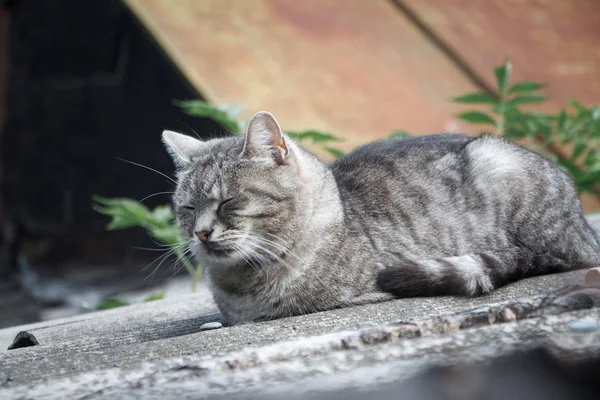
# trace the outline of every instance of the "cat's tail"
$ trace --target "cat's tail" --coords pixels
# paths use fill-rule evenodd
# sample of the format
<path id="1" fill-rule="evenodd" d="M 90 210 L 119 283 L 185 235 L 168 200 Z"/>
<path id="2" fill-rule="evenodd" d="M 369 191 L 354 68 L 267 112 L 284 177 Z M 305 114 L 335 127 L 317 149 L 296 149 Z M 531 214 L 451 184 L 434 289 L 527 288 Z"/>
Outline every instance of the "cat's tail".
<path id="1" fill-rule="evenodd" d="M 496 288 L 506 284 L 526 277 L 594 266 L 591 262 L 577 261 L 566 261 L 551 255 L 534 254 L 526 249 L 516 248 L 499 251 L 492 251 L 453 257 L 416 261 L 404 261 L 397 265 L 388 267 L 379 272 L 376 282 L 380 290 L 391 294 L 397 297 L 407 297 L 449 295 L 464 295 L 469 296 L 487 293 Z"/>

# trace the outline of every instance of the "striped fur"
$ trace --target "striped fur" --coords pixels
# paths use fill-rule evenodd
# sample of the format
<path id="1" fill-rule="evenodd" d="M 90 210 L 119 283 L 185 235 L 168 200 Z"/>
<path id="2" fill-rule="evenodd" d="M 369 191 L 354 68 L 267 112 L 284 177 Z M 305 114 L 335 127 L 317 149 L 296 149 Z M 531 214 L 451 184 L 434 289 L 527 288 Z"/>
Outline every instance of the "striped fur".
<path id="1" fill-rule="evenodd" d="M 169 131 L 164 140 L 178 167 L 178 185 L 173 201 L 179 227 L 190 237 L 191 250 L 204 265 L 215 300 L 226 317 L 233 323 L 282 317 L 405 296 L 458 295 L 478 295 L 523 277 L 600 264 L 600 247 L 597 237 L 585 221 L 572 180 L 550 161 L 522 147 L 499 138 L 445 134 L 377 142 L 363 146 L 327 167 L 281 132 L 273 116 L 260 112 L 251 121 L 246 136 L 200 142 Z M 194 231 L 211 231 L 210 241 L 202 242 L 194 235 Z"/>

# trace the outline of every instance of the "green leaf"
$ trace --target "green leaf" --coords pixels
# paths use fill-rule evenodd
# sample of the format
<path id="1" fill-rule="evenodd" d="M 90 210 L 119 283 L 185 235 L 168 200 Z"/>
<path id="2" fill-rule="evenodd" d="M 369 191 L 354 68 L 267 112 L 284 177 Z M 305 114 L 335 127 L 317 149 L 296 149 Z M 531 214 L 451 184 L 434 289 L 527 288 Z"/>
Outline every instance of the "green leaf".
<path id="1" fill-rule="evenodd" d="M 325 151 L 326 151 L 334 156 L 334 157 L 339 158 L 343 156 L 344 156 L 345 153 L 342 150 L 330 147 L 325 147 Z"/>
<path id="2" fill-rule="evenodd" d="M 305 140 L 310 141 L 313 143 L 317 143 L 338 142 L 343 140 L 338 137 L 331 134 L 318 131 L 314 130 L 306 130 L 308 131 L 290 133 L 290 135 L 296 136 L 300 142 Z"/>
<path id="3" fill-rule="evenodd" d="M 587 113 L 589 110 L 587 108 L 577 101 L 573 99 L 569 99 L 568 101 L 580 114 L 583 113 Z"/>
<path id="4" fill-rule="evenodd" d="M 495 125 L 494 119 L 488 115 L 482 112 L 478 111 L 468 111 L 470 112 L 465 112 L 458 115 L 458 118 L 471 123 L 476 124 L 486 124 Z"/>
<path id="5" fill-rule="evenodd" d="M 216 107 L 208 103 L 197 100 L 188 100 L 184 101 L 174 100 L 173 103 L 177 106 L 181 108 L 184 113 L 198 117 L 210 118 L 227 130 L 235 134 L 239 134 L 242 133 L 240 123 L 230 115 L 231 111 L 227 109 L 227 106 L 221 105 L 220 107 Z M 235 108 L 233 114 L 235 114 Z"/>
<path id="6" fill-rule="evenodd" d="M 98 196 L 92 197 L 96 203 L 93 208 L 100 213 L 112 217 L 112 221 L 107 226 L 107 230 L 118 230 L 136 226 L 142 226 L 152 221 L 150 210 L 144 205 L 135 200 L 126 198 L 118 198 L 108 199 Z"/>
<path id="7" fill-rule="evenodd" d="M 400 130 L 394 130 L 388 137 L 388 139 L 401 138 L 411 137 L 412 135 L 406 131 Z"/>
<path id="8" fill-rule="evenodd" d="M 160 292 L 162 293 L 153 294 L 148 297 L 145 300 L 144 298 L 144 302 L 150 302 L 164 299 L 164 298 L 166 294 L 165 292 Z"/>
<path id="9" fill-rule="evenodd" d="M 169 246 L 179 245 L 186 242 L 175 225 L 173 219 L 173 214 L 169 206 L 164 205 L 156 207 L 151 211 L 144 205 L 132 199 L 122 198 L 109 199 L 98 196 L 93 197 L 95 204 L 92 205 L 95 210 L 112 218 L 111 222 L 107 225 L 107 230 L 113 230 L 134 227 L 143 227 L 151 237 L 162 244 Z M 192 276 L 199 276 L 194 270 L 189 261 L 179 247 L 173 247 L 173 252 Z"/>
<path id="10" fill-rule="evenodd" d="M 482 92 L 476 93 L 471 93 L 460 96 L 453 99 L 453 102 L 459 103 L 472 104 L 497 104 L 498 100 L 489 94 Z"/>
<path id="11" fill-rule="evenodd" d="M 184 242 L 184 241 L 179 232 L 175 226 L 161 227 L 153 227 L 151 226 L 147 228 L 150 235 L 156 240 L 162 244 L 169 245 L 176 245 Z"/>
<path id="12" fill-rule="evenodd" d="M 510 81 L 512 70 L 512 66 L 510 62 L 506 61 L 503 65 L 494 69 L 497 85 L 500 93 L 502 97 L 504 97 L 506 86 Z"/>
<path id="13" fill-rule="evenodd" d="M 557 128 L 559 132 L 564 132 L 566 127 L 568 116 L 567 112 L 563 109 L 558 115 L 556 120 L 557 124 Z"/>
<path id="14" fill-rule="evenodd" d="M 522 81 L 515 84 L 510 87 L 508 93 L 511 94 L 523 92 L 530 92 L 538 90 L 543 88 L 547 85 L 537 82 L 531 81 Z"/>
<path id="15" fill-rule="evenodd" d="M 96 310 L 106 310 L 121 307 L 131 305 L 128 302 L 116 299 L 106 299 L 97 304 L 94 308 Z"/>
<path id="16" fill-rule="evenodd" d="M 592 166 L 597 164 L 600 165 L 600 153 L 592 149 L 593 150 L 590 150 L 586 156 L 584 163 L 588 168 Z"/>
<path id="17" fill-rule="evenodd" d="M 527 136 L 526 132 L 522 129 L 518 128 L 512 128 L 506 127 L 503 137 L 507 138 L 508 139 L 519 139 L 523 138 Z"/>
<path id="18" fill-rule="evenodd" d="M 513 106 L 519 104 L 535 104 L 543 102 L 548 99 L 548 97 L 537 93 L 523 93 L 513 97 L 508 101 L 507 106 Z"/>
<path id="19" fill-rule="evenodd" d="M 244 105 L 240 104 L 222 104 L 217 107 L 218 109 L 226 112 L 230 119 L 235 120 L 239 117 L 239 116 L 246 108 Z"/>
<path id="20" fill-rule="evenodd" d="M 169 206 L 159 206 L 151 211 L 144 205 L 132 199 L 123 198 L 107 199 L 97 196 L 93 196 L 96 203 L 93 208 L 100 213 L 113 217 L 111 221 L 107 226 L 107 230 L 118 230 L 137 226 L 145 228 L 153 238 L 163 244 L 170 245 L 180 244 L 184 241 L 173 222 L 174 217 Z"/>
<path id="21" fill-rule="evenodd" d="M 600 173 L 600 163 L 596 163 L 596 164 L 589 166 L 587 172 L 589 174 L 596 174 Z"/>
<path id="22" fill-rule="evenodd" d="M 576 159 L 585 151 L 587 146 L 583 143 L 577 143 L 574 147 L 573 152 L 571 156 L 571 160 L 575 160 Z"/>
<path id="23" fill-rule="evenodd" d="M 600 170 L 595 170 L 593 171 L 589 171 L 586 173 L 579 174 L 574 176 L 575 181 L 579 184 L 593 184 L 599 181 L 600 181 Z"/>
<path id="24" fill-rule="evenodd" d="M 174 217 L 173 213 L 171 209 L 167 204 L 162 206 L 158 206 L 154 208 L 151 213 L 152 220 L 156 222 L 164 223 L 166 225 L 172 224 Z"/>

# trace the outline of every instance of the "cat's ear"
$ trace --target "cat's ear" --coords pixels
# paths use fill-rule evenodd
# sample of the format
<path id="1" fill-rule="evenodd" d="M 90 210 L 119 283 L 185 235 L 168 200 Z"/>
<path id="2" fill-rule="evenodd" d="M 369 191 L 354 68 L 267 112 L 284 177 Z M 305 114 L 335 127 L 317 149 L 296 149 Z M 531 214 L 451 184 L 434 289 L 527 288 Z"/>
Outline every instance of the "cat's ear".
<path id="1" fill-rule="evenodd" d="M 176 166 L 183 167 L 190 163 L 193 156 L 199 153 L 206 145 L 205 143 L 192 137 L 167 130 L 162 132 L 162 139 L 165 146 L 172 158 Z"/>
<path id="2" fill-rule="evenodd" d="M 270 157 L 280 165 L 284 163 L 289 154 L 289 150 L 281 128 L 273 115 L 265 111 L 256 112 L 250 120 L 247 128 L 244 147 L 242 155 L 249 158 L 258 157 Z"/>

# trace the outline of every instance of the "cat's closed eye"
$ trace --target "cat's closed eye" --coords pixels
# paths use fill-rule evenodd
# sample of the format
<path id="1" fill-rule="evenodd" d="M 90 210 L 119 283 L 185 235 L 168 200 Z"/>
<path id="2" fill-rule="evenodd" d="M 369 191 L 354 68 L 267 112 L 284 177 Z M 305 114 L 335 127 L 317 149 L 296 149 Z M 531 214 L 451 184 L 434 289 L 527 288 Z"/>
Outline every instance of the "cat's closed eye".
<path id="1" fill-rule="evenodd" d="M 232 198 L 227 198 L 229 199 L 224 200 L 219 204 L 218 209 L 217 211 L 221 211 L 225 205 L 233 200 L 234 200 L 233 196 Z"/>
<path id="2" fill-rule="evenodd" d="M 190 205 L 183 205 L 181 208 L 188 211 L 195 211 L 195 207 L 194 207 Z"/>

